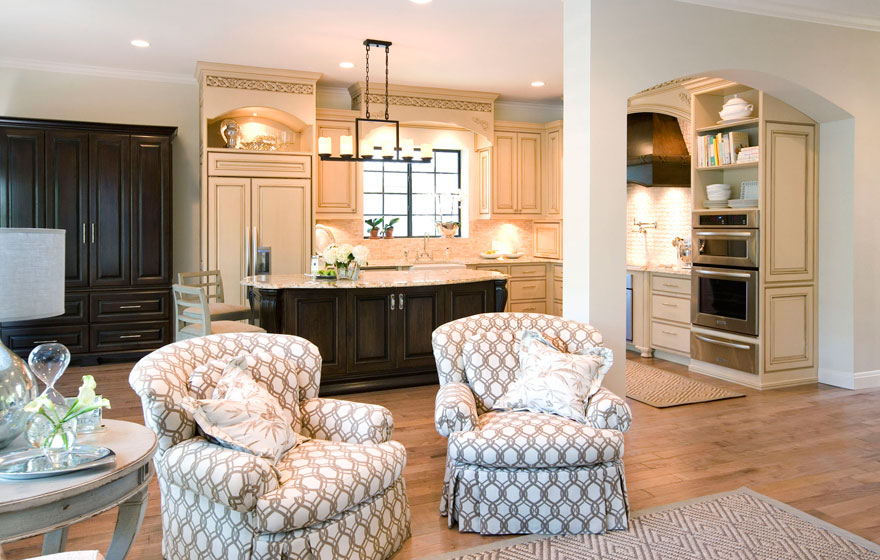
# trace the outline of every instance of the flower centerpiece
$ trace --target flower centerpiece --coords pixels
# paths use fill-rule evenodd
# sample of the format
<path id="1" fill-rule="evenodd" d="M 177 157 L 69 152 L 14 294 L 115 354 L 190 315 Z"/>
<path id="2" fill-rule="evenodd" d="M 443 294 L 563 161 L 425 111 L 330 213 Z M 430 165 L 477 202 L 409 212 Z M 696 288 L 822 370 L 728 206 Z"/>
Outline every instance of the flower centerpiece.
<path id="1" fill-rule="evenodd" d="M 331 244 L 324 250 L 323 257 L 327 267 L 335 267 L 337 280 L 357 280 L 360 268 L 366 265 L 369 257 L 369 249 L 362 245 L 353 246 L 349 244 Z"/>
<path id="2" fill-rule="evenodd" d="M 71 402 L 69 407 L 59 406 L 46 396 L 39 396 L 25 406 L 24 410 L 34 414 L 29 422 L 26 432 L 26 437 L 31 444 L 42 449 L 47 453 L 66 453 L 72 449 L 76 440 L 76 421 L 77 417 L 101 408 L 110 408 L 110 401 L 95 393 L 96 383 L 92 375 L 84 375 L 82 379 L 82 384 L 78 392 L 78 396 Z"/>

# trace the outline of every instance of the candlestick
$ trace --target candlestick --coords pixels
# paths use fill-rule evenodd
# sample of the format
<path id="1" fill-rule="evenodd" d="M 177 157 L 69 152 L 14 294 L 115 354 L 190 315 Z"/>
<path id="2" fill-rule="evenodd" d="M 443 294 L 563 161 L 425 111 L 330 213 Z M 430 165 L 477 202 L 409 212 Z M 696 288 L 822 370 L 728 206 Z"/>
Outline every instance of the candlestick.
<path id="1" fill-rule="evenodd" d="M 343 157 L 349 157 L 353 156 L 353 140 L 352 136 L 348 135 L 340 136 L 340 155 Z"/>
<path id="2" fill-rule="evenodd" d="M 330 155 L 332 150 L 331 137 L 320 137 L 318 141 L 318 155 Z"/>

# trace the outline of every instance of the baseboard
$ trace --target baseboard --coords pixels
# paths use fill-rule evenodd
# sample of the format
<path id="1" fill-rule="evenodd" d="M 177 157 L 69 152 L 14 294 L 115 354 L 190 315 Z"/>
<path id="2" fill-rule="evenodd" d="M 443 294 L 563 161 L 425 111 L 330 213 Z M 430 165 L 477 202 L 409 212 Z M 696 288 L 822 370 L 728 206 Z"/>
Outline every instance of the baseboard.
<path id="1" fill-rule="evenodd" d="M 854 373 L 843 371 L 833 370 L 826 368 L 819 368 L 819 382 L 825 384 L 852 390 L 856 390 L 876 388 L 880 387 L 880 370 L 874 370 Z"/>
<path id="2" fill-rule="evenodd" d="M 686 366 L 690 365 L 691 360 L 690 356 L 686 356 L 679 354 L 669 352 L 658 349 L 654 349 L 654 357 L 682 365 Z"/>

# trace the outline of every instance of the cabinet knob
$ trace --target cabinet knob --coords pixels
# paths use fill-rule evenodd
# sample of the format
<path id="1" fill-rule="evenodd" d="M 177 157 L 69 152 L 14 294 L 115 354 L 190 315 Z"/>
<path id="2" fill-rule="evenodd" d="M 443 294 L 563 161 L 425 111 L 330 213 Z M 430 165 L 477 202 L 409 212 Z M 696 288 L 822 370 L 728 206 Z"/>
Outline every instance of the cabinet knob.
<path id="1" fill-rule="evenodd" d="M 392 311 L 396 310 L 396 301 L 394 293 L 389 295 L 390 301 L 390 310 Z"/>
<path id="2" fill-rule="evenodd" d="M 399 309 L 402 310 L 404 309 L 405 297 L 402 293 L 398 295 L 399 307 Z"/>

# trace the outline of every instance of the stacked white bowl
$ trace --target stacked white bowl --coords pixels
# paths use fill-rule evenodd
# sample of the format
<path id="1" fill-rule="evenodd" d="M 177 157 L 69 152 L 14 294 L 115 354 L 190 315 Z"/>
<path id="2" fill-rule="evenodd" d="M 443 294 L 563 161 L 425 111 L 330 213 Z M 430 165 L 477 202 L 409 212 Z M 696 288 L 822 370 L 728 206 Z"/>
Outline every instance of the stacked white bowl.
<path id="1" fill-rule="evenodd" d="M 706 187 L 707 197 L 709 201 L 726 201 L 730 199 L 731 191 L 731 184 L 711 184 Z"/>

